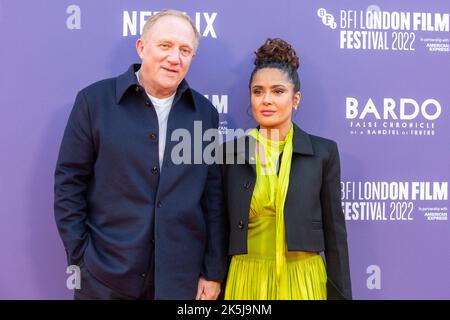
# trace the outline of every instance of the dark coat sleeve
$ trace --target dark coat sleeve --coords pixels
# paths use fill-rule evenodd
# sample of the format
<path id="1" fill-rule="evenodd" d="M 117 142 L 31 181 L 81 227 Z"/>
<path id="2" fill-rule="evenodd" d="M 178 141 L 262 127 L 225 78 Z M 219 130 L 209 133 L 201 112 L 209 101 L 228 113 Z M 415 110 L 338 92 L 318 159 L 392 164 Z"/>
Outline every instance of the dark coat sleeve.
<path id="1" fill-rule="evenodd" d="M 327 293 L 328 299 L 352 299 L 352 295 L 349 265 L 347 238 L 345 219 L 342 209 L 340 195 L 340 160 L 337 145 L 333 142 L 329 160 L 326 166 L 323 176 L 321 195 L 324 228 L 325 244 L 325 253 L 327 273 Z"/>
<path id="2" fill-rule="evenodd" d="M 87 201 L 86 197 L 88 189 L 88 184 L 93 171 L 94 159 L 94 148 L 90 123 L 90 118 L 86 98 L 81 91 L 77 96 L 65 130 L 60 149 L 55 171 L 54 192 L 54 213 L 57 226 L 67 254 L 68 264 L 77 264 L 81 259 L 88 242 L 88 234 L 86 230 L 87 206 Z"/>
<path id="3" fill-rule="evenodd" d="M 202 198 L 202 206 L 204 211 L 207 231 L 207 246 L 202 269 L 202 276 L 208 280 L 212 280 L 220 282 L 224 279 L 226 273 L 228 241 L 228 222 L 226 216 L 222 179 L 222 173 L 220 165 L 216 162 L 209 165 L 206 186 Z M 218 128 L 218 114 L 214 112 L 214 128 Z M 218 146 L 219 142 L 217 138 L 215 142 Z"/>

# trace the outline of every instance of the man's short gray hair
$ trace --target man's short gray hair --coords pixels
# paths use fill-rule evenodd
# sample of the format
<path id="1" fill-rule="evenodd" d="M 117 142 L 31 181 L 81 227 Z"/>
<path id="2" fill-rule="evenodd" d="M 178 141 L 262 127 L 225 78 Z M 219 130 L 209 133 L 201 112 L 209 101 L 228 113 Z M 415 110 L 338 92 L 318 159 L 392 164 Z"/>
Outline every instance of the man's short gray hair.
<path id="1" fill-rule="evenodd" d="M 195 36 L 195 44 L 194 51 L 196 51 L 198 47 L 199 44 L 200 34 L 196 28 L 196 27 L 191 18 L 186 14 L 185 13 L 175 9 L 166 9 L 152 15 L 146 22 L 144 25 L 142 33 L 141 38 L 144 41 L 146 35 L 151 28 L 156 22 L 156 21 L 165 16 L 169 15 L 179 17 L 187 21 L 191 26 L 194 32 Z"/>

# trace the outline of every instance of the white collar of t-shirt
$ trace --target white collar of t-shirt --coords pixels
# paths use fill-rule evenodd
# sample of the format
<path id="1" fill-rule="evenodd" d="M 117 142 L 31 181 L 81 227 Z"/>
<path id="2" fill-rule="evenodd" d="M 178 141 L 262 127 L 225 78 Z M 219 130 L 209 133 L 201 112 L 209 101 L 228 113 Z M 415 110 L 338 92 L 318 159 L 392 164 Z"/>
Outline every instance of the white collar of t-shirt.
<path id="1" fill-rule="evenodd" d="M 146 93 L 147 95 L 150 99 L 152 103 L 155 107 L 171 107 L 175 96 L 176 91 L 170 96 L 166 98 L 158 98 L 151 95 L 147 92 Z M 138 83 L 142 85 L 140 81 L 139 74 L 139 70 L 135 72 L 138 82 Z"/>

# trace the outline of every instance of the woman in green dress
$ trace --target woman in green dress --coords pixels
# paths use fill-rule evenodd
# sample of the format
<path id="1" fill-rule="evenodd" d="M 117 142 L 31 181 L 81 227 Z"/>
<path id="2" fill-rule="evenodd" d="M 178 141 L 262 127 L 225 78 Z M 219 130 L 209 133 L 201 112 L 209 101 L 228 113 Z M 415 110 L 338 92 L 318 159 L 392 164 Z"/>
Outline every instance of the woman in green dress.
<path id="1" fill-rule="evenodd" d="M 337 146 L 334 141 L 307 134 L 292 122 L 292 111 L 297 108 L 301 98 L 298 74 L 299 60 L 291 45 L 280 39 L 269 39 L 256 51 L 255 66 L 250 78 L 250 92 L 253 115 L 259 126 L 243 137 L 225 144 L 226 161 L 223 167 L 227 206 L 230 225 L 230 243 L 229 254 L 232 256 L 225 288 L 225 299 L 270 299 L 351 299 L 351 289 L 345 221 L 340 202 L 340 167 Z M 321 254 L 324 253 L 326 266 Z"/>

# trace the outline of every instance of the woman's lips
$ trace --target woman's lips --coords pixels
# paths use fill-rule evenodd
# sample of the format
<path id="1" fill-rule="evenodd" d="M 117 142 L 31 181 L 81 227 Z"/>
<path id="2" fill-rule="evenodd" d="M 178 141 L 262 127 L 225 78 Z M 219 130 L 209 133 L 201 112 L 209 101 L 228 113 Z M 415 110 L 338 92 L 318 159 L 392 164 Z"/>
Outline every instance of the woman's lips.
<path id="1" fill-rule="evenodd" d="M 272 110 L 263 110 L 259 112 L 264 116 L 269 117 L 267 116 L 271 116 L 277 111 Z"/>

